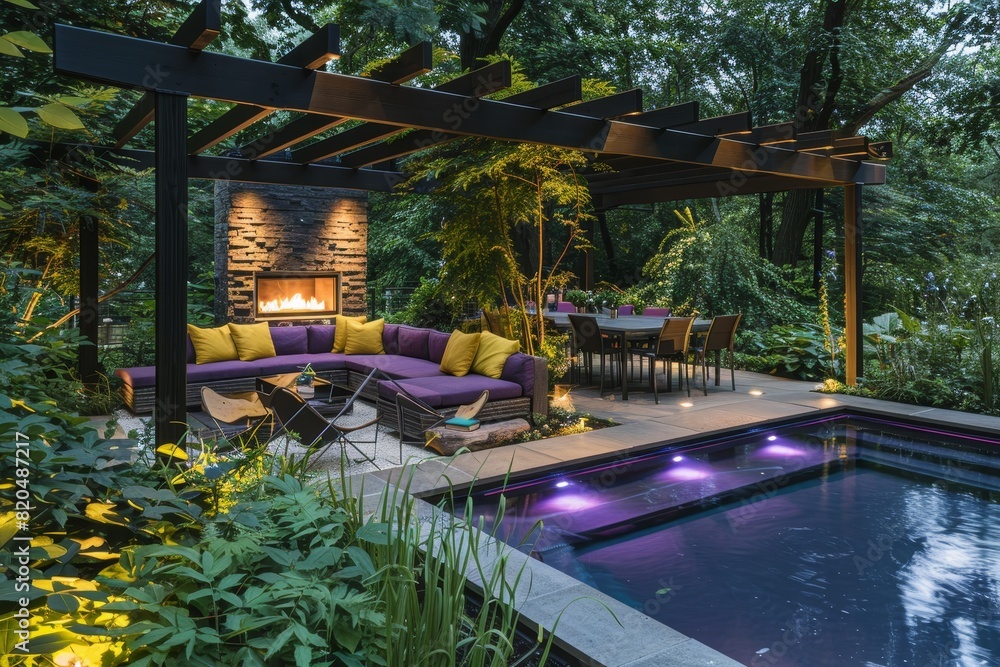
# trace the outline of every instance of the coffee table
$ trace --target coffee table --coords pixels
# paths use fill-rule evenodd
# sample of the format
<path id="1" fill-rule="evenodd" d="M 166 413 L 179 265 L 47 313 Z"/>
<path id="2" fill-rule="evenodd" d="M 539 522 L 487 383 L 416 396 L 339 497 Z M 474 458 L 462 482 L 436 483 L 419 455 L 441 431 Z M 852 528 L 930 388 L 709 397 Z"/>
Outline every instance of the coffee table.
<path id="1" fill-rule="evenodd" d="M 324 416 L 338 414 L 343 408 L 351 393 L 348 389 L 336 385 L 328 380 L 318 377 L 314 377 L 312 387 L 314 391 L 312 396 L 303 396 L 307 403 Z M 258 392 L 264 396 L 269 396 L 277 387 L 285 387 L 297 390 L 296 381 L 300 374 L 295 372 L 277 375 L 260 377 L 256 378 L 256 387 Z M 263 402 L 266 406 L 270 402 L 265 398 Z"/>

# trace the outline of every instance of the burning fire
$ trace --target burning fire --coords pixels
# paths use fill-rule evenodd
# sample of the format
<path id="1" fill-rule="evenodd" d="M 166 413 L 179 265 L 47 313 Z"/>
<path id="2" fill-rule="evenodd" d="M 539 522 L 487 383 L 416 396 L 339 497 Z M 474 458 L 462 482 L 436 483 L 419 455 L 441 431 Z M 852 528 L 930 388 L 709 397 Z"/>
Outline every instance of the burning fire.
<path id="1" fill-rule="evenodd" d="M 289 311 L 326 311 L 325 301 L 319 301 L 313 296 L 306 300 L 300 293 L 296 293 L 292 297 L 259 302 L 259 311 L 262 313 L 277 313 Z"/>

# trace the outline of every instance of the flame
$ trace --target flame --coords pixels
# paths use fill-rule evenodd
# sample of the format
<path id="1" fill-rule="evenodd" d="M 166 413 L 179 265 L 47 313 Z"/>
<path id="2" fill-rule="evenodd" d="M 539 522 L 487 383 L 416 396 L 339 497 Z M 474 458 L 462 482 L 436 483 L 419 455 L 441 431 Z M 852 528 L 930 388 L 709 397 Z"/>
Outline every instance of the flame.
<path id="1" fill-rule="evenodd" d="M 300 293 L 296 293 L 292 297 L 259 302 L 259 312 L 264 313 L 276 313 L 290 311 L 326 311 L 325 300 L 319 301 L 313 296 L 306 300 Z"/>

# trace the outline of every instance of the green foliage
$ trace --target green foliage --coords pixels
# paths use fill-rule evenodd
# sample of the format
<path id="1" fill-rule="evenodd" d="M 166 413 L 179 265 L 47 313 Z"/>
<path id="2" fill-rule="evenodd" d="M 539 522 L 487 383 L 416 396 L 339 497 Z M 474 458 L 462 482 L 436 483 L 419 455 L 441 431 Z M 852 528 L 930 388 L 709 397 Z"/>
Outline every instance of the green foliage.
<path id="1" fill-rule="evenodd" d="M 805 323 L 790 325 L 774 325 L 763 335 L 753 342 L 756 352 L 768 360 L 767 372 L 773 372 L 780 376 L 808 380 L 822 380 L 828 378 L 835 378 L 841 374 L 839 364 L 831 353 L 831 345 L 837 350 L 840 343 L 836 340 L 831 341 L 822 326 Z"/>
<path id="2" fill-rule="evenodd" d="M 422 279 L 420 285 L 413 293 L 405 309 L 388 317 L 392 321 L 405 323 L 414 326 L 434 329 L 449 332 L 461 325 L 463 302 L 451 292 L 441 281 L 434 279 Z"/>
<path id="3" fill-rule="evenodd" d="M 787 294 L 794 292 L 777 268 L 759 257 L 745 231 L 731 221 L 697 222 L 690 210 L 676 212 L 683 225 L 665 236 L 658 251 L 646 264 L 643 272 L 648 281 L 638 292 L 645 302 L 668 305 L 676 315 L 709 316 L 741 312 L 747 328 L 758 328 L 774 322 L 801 320 L 806 317 L 803 307 Z"/>

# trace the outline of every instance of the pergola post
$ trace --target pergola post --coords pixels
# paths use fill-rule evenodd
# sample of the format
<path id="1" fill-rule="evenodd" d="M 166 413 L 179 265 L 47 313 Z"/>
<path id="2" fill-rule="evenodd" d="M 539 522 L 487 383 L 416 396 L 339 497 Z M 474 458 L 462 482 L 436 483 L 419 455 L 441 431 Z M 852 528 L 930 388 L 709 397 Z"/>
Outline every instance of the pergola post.
<path id="1" fill-rule="evenodd" d="M 154 93 L 155 127 L 156 284 L 155 289 L 156 398 L 154 413 L 156 445 L 175 444 L 182 446 L 186 428 L 186 328 L 188 255 L 187 132 L 187 94 L 157 91 Z"/>
<path id="2" fill-rule="evenodd" d="M 79 279 L 80 287 L 79 330 L 81 335 L 92 344 L 79 347 L 79 371 L 81 381 L 88 387 L 94 387 L 98 380 L 98 349 L 99 315 L 98 306 L 99 274 L 99 244 L 98 221 L 93 215 L 82 215 L 79 221 L 79 250 L 80 256 Z"/>
<path id="3" fill-rule="evenodd" d="M 846 384 L 856 386 L 859 373 L 863 373 L 862 269 L 862 184 L 844 186 L 845 205 L 844 222 L 844 237 L 845 241 L 844 256 L 845 294 Z"/>

